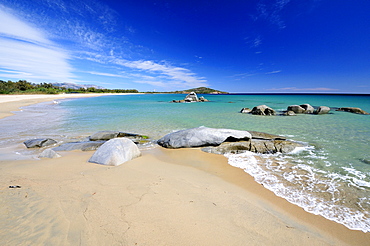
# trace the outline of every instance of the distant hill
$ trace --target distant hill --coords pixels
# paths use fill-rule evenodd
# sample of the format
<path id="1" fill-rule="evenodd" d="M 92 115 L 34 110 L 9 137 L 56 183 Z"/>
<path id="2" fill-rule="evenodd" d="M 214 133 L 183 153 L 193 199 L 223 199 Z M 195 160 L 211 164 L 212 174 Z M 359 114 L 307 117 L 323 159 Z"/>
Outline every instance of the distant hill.
<path id="1" fill-rule="evenodd" d="M 170 93 L 187 94 L 191 92 L 194 92 L 198 94 L 230 94 L 227 92 L 225 92 L 209 88 L 205 87 L 197 87 L 199 88 L 195 88 L 181 91 L 175 91 Z"/>
<path id="2" fill-rule="evenodd" d="M 85 84 L 79 85 L 81 84 L 67 83 L 52 83 L 54 86 L 63 87 L 67 89 L 76 89 L 85 88 L 83 89 L 91 88 L 102 89 L 106 89 L 103 87 L 91 84 Z"/>

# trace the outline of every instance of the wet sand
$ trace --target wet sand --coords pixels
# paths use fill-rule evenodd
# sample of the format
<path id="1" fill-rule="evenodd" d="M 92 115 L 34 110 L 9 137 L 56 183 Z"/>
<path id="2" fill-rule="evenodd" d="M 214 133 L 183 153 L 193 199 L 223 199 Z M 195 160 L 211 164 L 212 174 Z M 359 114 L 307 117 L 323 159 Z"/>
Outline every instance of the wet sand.
<path id="1" fill-rule="evenodd" d="M 94 152 L 61 152 L 62 158 L 52 159 L 8 161 L 0 161 L 0 244 L 5 245 L 135 245 L 367 245 L 370 240 L 370 233 L 350 230 L 339 224 L 311 214 L 275 195 L 254 181 L 253 178 L 240 169 L 230 166 L 224 156 L 206 153 L 196 149 L 171 150 L 158 147 L 153 149 L 142 151 L 142 156 L 116 167 L 110 167 L 86 162 Z M 15 111 L 20 106 L 53 99 L 49 98 L 33 99 L 7 102 L 9 111 Z M 0 98 L 1 111 L 6 113 L 2 103 Z M 22 188 L 8 188 L 11 184 Z"/>

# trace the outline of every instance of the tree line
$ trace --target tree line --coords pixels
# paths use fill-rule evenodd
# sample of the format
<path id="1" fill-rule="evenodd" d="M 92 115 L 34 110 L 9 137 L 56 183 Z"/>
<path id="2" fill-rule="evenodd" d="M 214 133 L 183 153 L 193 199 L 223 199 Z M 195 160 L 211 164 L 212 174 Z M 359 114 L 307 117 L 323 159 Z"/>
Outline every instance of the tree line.
<path id="1" fill-rule="evenodd" d="M 4 81 L 0 80 L 0 94 L 49 94 L 72 93 L 138 93 L 137 89 L 100 89 L 93 87 L 86 88 L 82 87 L 77 89 L 61 87 L 53 85 L 52 83 L 41 83 L 39 84 L 27 82 L 26 80 L 20 80 L 16 82 L 10 81 Z"/>

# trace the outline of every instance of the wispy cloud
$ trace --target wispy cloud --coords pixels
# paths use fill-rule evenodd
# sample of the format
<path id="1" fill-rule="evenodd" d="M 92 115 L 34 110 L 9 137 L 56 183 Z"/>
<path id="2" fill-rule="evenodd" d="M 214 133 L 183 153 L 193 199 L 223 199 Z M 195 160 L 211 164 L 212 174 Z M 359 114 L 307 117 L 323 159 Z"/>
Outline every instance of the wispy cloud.
<path id="1" fill-rule="evenodd" d="M 321 87 L 313 88 L 304 88 L 290 87 L 286 87 L 284 88 L 272 88 L 267 90 L 272 91 L 337 91 L 340 89 L 330 88 Z"/>
<path id="2" fill-rule="evenodd" d="M 266 74 L 274 74 L 282 72 L 282 70 L 276 70 L 274 71 L 264 73 Z"/>
<path id="3" fill-rule="evenodd" d="M 129 76 L 120 74 L 106 73 L 101 72 L 89 71 L 85 71 L 85 73 L 86 73 L 94 75 L 102 76 L 111 77 L 125 78 L 129 78 L 127 77 Z"/>
<path id="4" fill-rule="evenodd" d="M 130 68 L 149 73 L 153 76 L 160 80 L 161 83 L 154 83 L 157 85 L 163 87 L 167 87 L 171 86 L 182 87 L 186 88 L 189 87 L 194 87 L 207 86 L 207 80 L 203 77 L 199 77 L 194 73 L 187 69 L 166 64 L 161 64 L 151 61 L 147 61 L 141 60 L 137 61 L 117 60 L 117 64 Z M 142 81 L 139 80 L 134 82 L 145 83 L 145 81 L 149 84 L 153 85 L 153 81 L 148 81 L 146 80 Z"/>
<path id="5" fill-rule="evenodd" d="M 43 0 L 36 8 L 34 4 L 16 5 L 10 1 L 6 1 L 13 9 L 0 5 L 0 77 L 5 78 L 26 79 L 35 82 L 81 82 L 87 78 L 79 77 L 73 73 L 87 73 L 91 75 L 115 78 L 126 78 L 127 83 L 131 82 L 165 88 L 175 87 L 184 88 L 203 86 L 207 85 L 206 79 L 197 75 L 190 70 L 181 66 L 177 66 L 165 61 L 159 63 L 141 58 L 151 54 L 151 50 L 138 44 L 134 44 L 122 34 L 135 35 L 135 28 L 127 25 L 118 32 L 117 13 L 101 2 L 93 0 L 72 2 L 61 0 Z M 94 71 L 79 68 L 78 65 L 88 63 L 94 65 Z M 17 7 L 16 15 L 14 8 Z"/>
<path id="6" fill-rule="evenodd" d="M 10 78 L 26 78 L 37 80 L 42 80 L 69 81 L 73 80 L 72 68 L 68 61 L 70 57 L 69 53 L 64 50 L 50 40 L 44 32 L 24 22 L 11 13 L 10 10 L 1 5 L 0 6 L 0 68 L 2 68 L 2 72 L 0 76 Z"/>
<path id="7" fill-rule="evenodd" d="M 284 29 L 286 27 L 285 23 L 282 19 L 281 14 L 282 11 L 291 0 L 277 0 L 273 3 L 271 3 L 265 4 L 264 1 L 260 1 L 257 5 L 257 14 L 253 16 L 254 21 L 261 20 L 265 20 L 272 24 L 276 26 L 280 29 Z"/>

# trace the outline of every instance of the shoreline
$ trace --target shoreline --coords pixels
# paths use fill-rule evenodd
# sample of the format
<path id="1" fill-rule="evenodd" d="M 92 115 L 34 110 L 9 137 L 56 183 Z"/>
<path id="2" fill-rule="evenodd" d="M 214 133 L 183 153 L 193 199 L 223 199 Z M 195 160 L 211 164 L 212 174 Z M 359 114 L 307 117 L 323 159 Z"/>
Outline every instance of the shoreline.
<path id="1" fill-rule="evenodd" d="M 7 210 L 1 209 L 0 218 L 11 226 L 19 227 L 18 236 L 4 228 L 0 228 L 1 241 L 13 244 L 16 237 L 29 241 L 33 234 L 25 235 L 22 228 L 43 223 L 52 217 L 54 227 L 60 228 L 60 234 L 48 234 L 50 230 L 49 226 L 36 232 L 43 235 L 40 239 L 61 244 L 79 241 L 83 244 L 108 244 L 108 241 L 117 243 L 121 239 L 122 244 L 150 245 L 155 244 L 174 245 L 207 244 L 222 245 L 234 245 L 249 240 L 254 245 L 282 244 L 291 245 L 366 245 L 370 240 L 370 233 L 351 230 L 342 225 L 319 216 L 311 214 L 279 197 L 259 184 L 249 175 L 242 170 L 228 165 L 225 156 L 205 153 L 197 149 L 187 149 L 171 150 L 158 147 L 150 150 L 144 150 L 142 156 L 118 167 L 107 167 L 86 162 L 93 152 L 78 152 L 64 153 L 62 157 L 57 159 L 28 160 L 5 162 L 0 160 L 1 177 L 0 202 Z M 41 102 L 63 98 L 50 97 L 38 98 L 16 98 L 12 101 L 0 102 L 1 107 L 0 118 L 6 117 L 6 110 Z M 34 216 L 32 212 L 23 217 L 10 217 L 24 214 L 29 204 L 42 211 L 46 211 Z M 22 189 L 8 189 L 8 185 L 21 185 Z M 115 228 L 115 224 L 122 226 L 123 234 Z M 82 95 L 71 95 L 65 98 L 76 98 Z M 99 232 L 100 227 L 104 227 L 105 235 Z M 99 214 L 100 210 L 106 217 L 102 218 Z M 47 204 L 56 205 L 47 208 Z M 77 223 L 71 220 L 77 217 Z M 95 96 L 103 96 L 108 94 L 99 94 Z M 71 201 L 71 205 L 64 202 Z M 7 108 L 2 107 L 7 103 Z M 22 199 L 21 205 L 18 199 Z"/>

